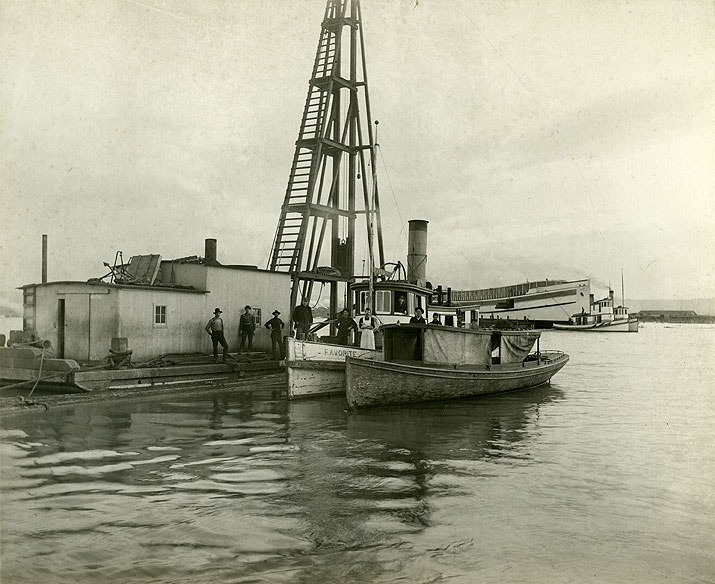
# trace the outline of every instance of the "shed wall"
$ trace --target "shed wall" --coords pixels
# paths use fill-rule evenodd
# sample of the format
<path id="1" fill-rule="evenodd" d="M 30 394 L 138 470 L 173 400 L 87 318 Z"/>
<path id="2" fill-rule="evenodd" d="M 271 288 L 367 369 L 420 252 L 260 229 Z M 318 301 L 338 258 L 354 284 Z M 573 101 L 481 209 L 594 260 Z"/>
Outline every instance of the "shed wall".
<path id="1" fill-rule="evenodd" d="M 153 290 L 143 289 L 121 288 L 119 292 L 119 318 L 118 336 L 127 338 L 129 348 L 133 351 L 132 358 L 135 362 L 170 353 L 208 352 L 208 336 L 204 329 L 205 323 L 203 317 L 207 294 L 161 289 Z M 157 306 L 165 307 L 165 324 L 155 324 L 155 310 Z"/>
<path id="2" fill-rule="evenodd" d="M 58 306 L 60 300 L 64 300 L 65 308 L 64 335 L 64 357 L 79 360 L 99 360 L 105 357 L 108 353 L 112 337 L 117 336 L 118 324 L 117 289 L 78 282 L 59 282 L 35 286 L 35 330 L 40 338 L 50 340 L 55 350 L 60 349 L 60 328 Z"/>

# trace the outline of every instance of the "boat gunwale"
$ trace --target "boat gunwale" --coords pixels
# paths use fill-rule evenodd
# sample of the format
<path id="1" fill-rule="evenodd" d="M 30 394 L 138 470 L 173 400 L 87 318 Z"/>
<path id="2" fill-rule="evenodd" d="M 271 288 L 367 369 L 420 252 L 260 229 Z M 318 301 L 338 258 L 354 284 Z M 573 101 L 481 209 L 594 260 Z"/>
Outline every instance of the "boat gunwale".
<path id="1" fill-rule="evenodd" d="M 556 367 L 561 368 L 569 361 L 570 357 L 567 353 L 560 351 L 549 351 L 548 354 L 556 354 L 556 357 L 545 362 L 524 361 L 513 364 L 496 364 L 479 366 L 479 369 L 461 367 L 457 368 L 444 365 L 428 363 L 421 365 L 411 365 L 407 363 L 381 360 L 377 361 L 351 357 L 346 357 L 346 366 L 353 366 L 383 370 L 390 370 L 404 374 L 427 377 L 448 378 L 498 377 L 502 379 L 521 378 L 535 374 L 540 374 Z M 527 362 L 530 366 L 524 366 Z"/>

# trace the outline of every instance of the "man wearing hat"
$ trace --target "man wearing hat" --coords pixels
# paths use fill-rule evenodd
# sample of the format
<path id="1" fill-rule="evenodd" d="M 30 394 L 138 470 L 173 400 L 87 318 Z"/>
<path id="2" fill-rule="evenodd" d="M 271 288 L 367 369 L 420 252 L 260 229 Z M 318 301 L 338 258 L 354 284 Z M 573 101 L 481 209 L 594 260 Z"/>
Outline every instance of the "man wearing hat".
<path id="1" fill-rule="evenodd" d="M 415 310 L 415 316 L 411 317 L 409 321 L 410 324 L 426 324 L 426 322 L 423 316 L 423 310 L 422 308 L 418 306 Z"/>
<path id="2" fill-rule="evenodd" d="M 222 318 L 219 315 L 223 313 L 219 308 L 215 308 L 214 313 L 214 317 L 209 320 L 205 328 L 206 332 L 211 336 L 213 347 L 213 352 L 214 362 L 218 362 L 218 344 L 221 343 L 223 350 L 222 361 L 226 361 L 228 354 L 228 344 L 224 335 L 224 326 Z"/>
<path id="3" fill-rule="evenodd" d="M 284 359 L 282 337 L 282 330 L 284 326 L 283 322 L 279 317 L 280 311 L 276 310 L 271 313 L 275 316 L 267 322 L 266 321 L 265 327 L 271 330 L 271 336 L 273 359 L 276 360 L 280 360 Z"/>
<path id="4" fill-rule="evenodd" d="M 293 319 L 296 329 L 296 338 L 299 340 L 306 340 L 308 332 L 313 322 L 313 317 L 308 298 L 303 297 L 300 305 L 296 306 L 293 312 Z"/>
<path id="5" fill-rule="evenodd" d="M 252 349 L 252 342 L 256 326 L 255 323 L 255 317 L 252 313 L 250 304 L 244 307 L 245 312 L 240 316 L 239 329 L 240 341 L 239 350 L 239 354 L 243 352 L 247 340 L 247 350 L 249 353 Z"/>

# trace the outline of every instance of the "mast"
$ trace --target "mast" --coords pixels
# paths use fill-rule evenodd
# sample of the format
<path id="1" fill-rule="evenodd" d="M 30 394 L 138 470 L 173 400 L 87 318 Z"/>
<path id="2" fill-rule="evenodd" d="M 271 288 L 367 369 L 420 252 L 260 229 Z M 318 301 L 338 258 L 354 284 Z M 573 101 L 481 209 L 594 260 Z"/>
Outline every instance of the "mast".
<path id="1" fill-rule="evenodd" d="M 623 271 L 621 268 L 621 282 L 622 302 L 622 307 L 625 307 L 624 287 Z"/>
<path id="2" fill-rule="evenodd" d="M 350 306 L 351 300 L 347 291 L 355 277 L 355 245 L 356 219 L 365 215 L 365 224 L 369 225 L 370 194 L 367 177 L 366 151 L 370 152 L 370 163 L 375 165 L 360 7 L 359 0 L 327 0 L 313 68 L 286 191 L 267 267 L 271 270 L 288 272 L 292 275 L 291 306 L 297 304 L 299 294 L 310 298 L 316 285 L 330 287 L 330 313 L 337 313 L 340 287 L 344 288 Z M 374 201 L 380 247 L 382 240 L 378 197 L 375 191 Z M 362 205 L 356 203 L 362 190 Z"/>
<path id="3" fill-rule="evenodd" d="M 374 143 L 371 149 L 372 171 L 372 190 L 370 202 L 367 212 L 368 224 L 368 263 L 369 267 L 368 274 L 368 297 L 371 310 L 374 314 L 375 309 L 374 304 L 374 275 L 375 271 L 374 260 L 374 219 L 376 210 L 377 186 L 377 172 L 376 168 L 378 141 L 377 143 L 377 135 L 379 121 L 375 120 L 375 126 Z"/>

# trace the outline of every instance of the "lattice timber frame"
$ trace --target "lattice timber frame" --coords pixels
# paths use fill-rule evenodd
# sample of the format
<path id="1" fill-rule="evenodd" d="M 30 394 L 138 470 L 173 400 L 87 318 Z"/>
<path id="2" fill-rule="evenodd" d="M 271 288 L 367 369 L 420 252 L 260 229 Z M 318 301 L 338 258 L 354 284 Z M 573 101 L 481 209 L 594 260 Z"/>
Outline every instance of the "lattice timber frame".
<path id="1" fill-rule="evenodd" d="M 329 283 L 331 315 L 337 311 L 338 283 L 351 283 L 355 277 L 355 227 L 357 217 L 361 215 L 367 228 L 367 210 L 373 207 L 380 266 L 384 261 L 378 193 L 368 183 L 375 162 L 374 137 L 370 112 L 361 15 L 359 0 L 328 0 L 326 8 L 287 187 L 269 261 L 268 269 L 293 273 L 291 303 L 295 305 L 299 294 L 310 298 L 315 281 Z M 362 190 L 362 205 L 356 208 L 356 193 Z"/>

